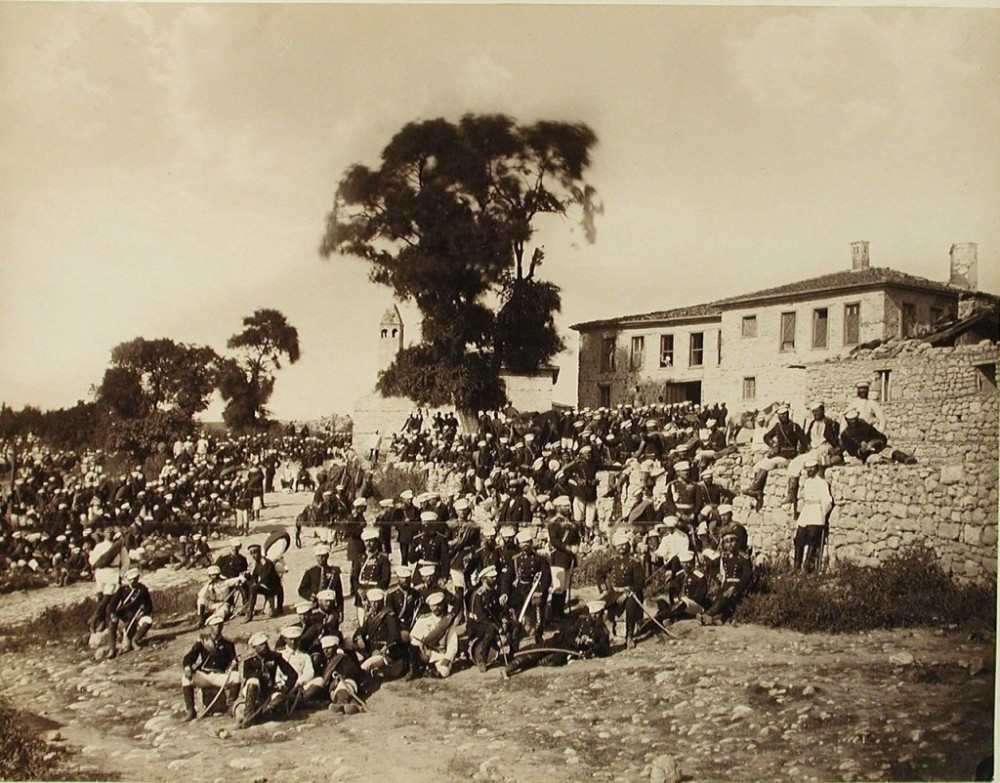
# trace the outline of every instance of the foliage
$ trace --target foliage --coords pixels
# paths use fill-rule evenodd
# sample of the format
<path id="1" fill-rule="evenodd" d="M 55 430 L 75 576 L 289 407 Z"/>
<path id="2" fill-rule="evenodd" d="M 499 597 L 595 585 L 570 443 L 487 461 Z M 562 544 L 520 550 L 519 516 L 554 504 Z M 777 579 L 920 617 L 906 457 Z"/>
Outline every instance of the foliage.
<path id="1" fill-rule="evenodd" d="M 326 258 L 338 252 L 371 262 L 371 281 L 390 287 L 401 300 L 414 300 L 423 314 L 421 354 L 400 355 L 384 382 L 387 389 L 403 389 L 422 404 L 452 403 L 464 411 L 483 407 L 474 400 L 502 396 L 498 368 L 510 355 L 520 368 L 534 370 L 562 348 L 551 317 L 559 306 L 558 287 L 531 283 L 541 257 L 537 252 L 526 275 L 523 264 L 525 248 L 536 230 L 535 220 L 545 214 L 564 216 L 579 209 L 587 239 L 593 241 L 593 218 L 600 210 L 594 189 L 582 181 L 596 137 L 584 124 L 542 122 L 523 127 L 504 115 L 467 115 L 455 124 L 441 119 L 406 124 L 383 150 L 380 168 L 353 165 L 339 183 L 320 250 Z M 494 314 L 482 301 L 489 295 L 500 295 L 508 306 L 498 350 Z M 521 328 L 542 329 L 542 334 L 527 341 L 519 337 Z M 471 370 L 461 371 L 471 357 L 478 357 Z"/>
<path id="2" fill-rule="evenodd" d="M 150 340 L 139 337 L 115 347 L 112 351 L 112 366 L 107 370 L 97 393 L 98 400 L 106 404 L 119 416 L 125 418 L 138 418 L 159 410 L 177 410 L 190 417 L 206 408 L 217 383 L 219 357 L 211 347 L 178 343 L 166 338 Z"/>
<path id="3" fill-rule="evenodd" d="M 162 411 L 157 410 L 142 418 L 132 419 L 110 416 L 105 446 L 108 450 L 122 452 L 137 460 L 143 460 L 167 447 L 179 438 L 183 439 L 194 432 L 194 424 L 191 418 L 180 410 Z"/>
<path id="4" fill-rule="evenodd" d="M 821 574 L 803 574 L 790 569 L 765 566 L 759 569 L 750 593 L 738 606 L 734 617 L 737 621 L 789 628 L 804 632 L 821 631 L 837 633 L 899 627 L 959 625 L 995 628 L 996 590 L 975 585 L 961 585 L 953 581 L 942 569 L 933 551 L 922 547 L 912 547 L 893 554 L 876 568 L 844 564 L 835 571 Z"/>
<path id="5" fill-rule="evenodd" d="M 530 373 L 536 371 L 543 363 L 563 350 L 565 345 L 555 326 L 554 314 L 561 310 L 560 288 L 551 282 L 537 280 L 532 277 L 518 278 L 512 275 L 504 277 L 502 294 L 503 304 L 497 315 L 495 342 L 496 355 L 501 365 L 515 373 Z"/>
<path id="6" fill-rule="evenodd" d="M 605 576 L 610 569 L 613 552 L 607 549 L 596 549 L 582 556 L 576 566 L 573 577 L 574 583 L 580 586 L 592 586 L 602 584 Z"/>
<path id="7" fill-rule="evenodd" d="M 505 400 L 504 389 L 495 365 L 487 355 L 469 353 L 462 360 L 444 358 L 439 348 L 432 344 L 419 344 L 401 350 L 393 364 L 380 374 L 377 384 L 379 391 L 388 396 L 407 396 L 426 405 L 436 406 L 449 404 L 454 399 L 462 399 L 473 409 L 496 409 L 502 407 Z M 446 366 L 452 367 L 447 373 L 439 369 Z"/>
<path id="8" fill-rule="evenodd" d="M 238 353 L 238 358 L 221 363 L 218 376 L 220 392 L 227 403 L 223 417 L 228 426 L 237 429 L 257 429 L 267 416 L 266 404 L 273 392 L 275 371 L 281 369 L 283 358 L 293 365 L 301 357 L 297 329 L 290 324 L 281 312 L 273 309 L 260 309 L 243 319 L 244 330 L 232 336 L 226 345 Z"/>
<path id="9" fill-rule="evenodd" d="M 25 591 L 48 586 L 49 582 L 48 578 L 42 575 L 29 570 L 21 570 L 19 571 L 10 571 L 0 573 L 0 595 L 21 591 Z"/>
<path id="10" fill-rule="evenodd" d="M 31 731 L 22 715 L 5 701 L 0 701 L 0 780 L 39 780 L 50 779 L 49 774 L 55 766 L 54 759 L 45 760 L 45 756 L 49 753 L 49 746 Z"/>
<path id="11" fill-rule="evenodd" d="M 398 498 L 401 493 L 408 489 L 413 491 L 417 495 L 427 491 L 427 474 L 417 469 L 403 469 L 393 464 L 389 464 L 378 469 L 373 476 L 373 482 L 379 496 L 385 498 Z"/>
<path id="12" fill-rule="evenodd" d="M 19 412 L 5 406 L 0 406 L 0 438 L 13 439 L 32 434 L 58 449 L 82 449 L 99 443 L 105 422 L 104 414 L 97 404 L 80 401 L 71 408 L 44 411 L 28 405 Z"/>

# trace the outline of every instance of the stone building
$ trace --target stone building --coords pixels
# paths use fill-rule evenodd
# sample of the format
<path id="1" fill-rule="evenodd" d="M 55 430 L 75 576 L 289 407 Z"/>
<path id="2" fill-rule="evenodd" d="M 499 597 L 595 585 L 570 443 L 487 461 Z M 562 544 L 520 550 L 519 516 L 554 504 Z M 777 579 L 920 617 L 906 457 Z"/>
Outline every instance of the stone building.
<path id="1" fill-rule="evenodd" d="M 662 311 L 575 324 L 572 328 L 580 333 L 578 403 L 580 407 L 607 407 L 639 399 L 646 403 L 691 401 L 725 402 L 731 410 L 757 409 L 778 400 L 790 402 L 800 415 L 808 396 L 808 365 L 848 354 L 866 344 L 921 335 L 976 309 L 996 310 L 996 297 L 978 294 L 976 244 L 954 244 L 950 251 L 950 276 L 948 282 L 937 282 L 890 269 L 870 266 L 868 242 L 851 243 L 851 269 L 708 303 Z"/>

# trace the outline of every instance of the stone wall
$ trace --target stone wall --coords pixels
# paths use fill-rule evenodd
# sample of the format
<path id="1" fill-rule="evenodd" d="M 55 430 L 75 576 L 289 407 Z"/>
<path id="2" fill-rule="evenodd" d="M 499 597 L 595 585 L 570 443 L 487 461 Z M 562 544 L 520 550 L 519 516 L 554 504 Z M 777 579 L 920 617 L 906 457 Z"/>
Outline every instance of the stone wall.
<path id="1" fill-rule="evenodd" d="M 996 579 L 998 476 L 996 457 L 991 463 L 907 466 L 892 464 L 858 467 L 843 466 L 826 468 L 825 475 L 831 486 L 835 504 L 830 519 L 830 563 L 847 561 L 872 566 L 908 544 L 926 544 L 938 554 L 942 566 L 960 580 L 986 582 Z M 747 526 L 752 545 L 773 559 L 789 559 L 795 526 L 790 507 L 784 503 L 789 478 L 784 470 L 774 470 L 769 474 L 763 509 L 756 511 L 752 499 L 740 496 L 734 503 L 734 517 Z M 738 488 L 747 485 L 752 477 L 754 457 L 745 451 L 716 463 L 719 483 Z"/>

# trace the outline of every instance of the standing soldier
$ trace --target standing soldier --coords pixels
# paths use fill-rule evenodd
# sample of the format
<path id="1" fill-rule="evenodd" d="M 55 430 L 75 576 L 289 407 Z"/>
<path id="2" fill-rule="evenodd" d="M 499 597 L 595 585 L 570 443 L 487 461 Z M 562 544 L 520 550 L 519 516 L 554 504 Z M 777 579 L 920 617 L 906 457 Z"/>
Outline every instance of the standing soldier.
<path id="1" fill-rule="evenodd" d="M 514 576 L 513 603 L 512 610 L 519 613 L 518 620 L 523 623 L 526 635 L 533 625 L 535 644 L 541 643 L 545 620 L 545 609 L 552 578 L 549 563 L 534 550 L 534 538 L 530 531 L 523 530 L 516 536 L 521 551 L 513 558 Z"/>
<path id="2" fill-rule="evenodd" d="M 446 539 L 432 526 L 438 519 L 437 512 L 427 510 L 420 513 L 421 528 L 411 543 L 411 558 L 420 565 L 434 565 L 439 579 L 443 580 L 447 578 L 450 564 L 448 557 L 448 547 Z"/>
<path id="3" fill-rule="evenodd" d="M 461 498 L 454 503 L 454 508 L 458 517 L 458 524 L 455 530 L 453 539 L 449 547 L 450 551 L 450 577 L 459 601 L 464 607 L 468 589 L 467 576 L 469 566 L 480 544 L 481 531 L 479 527 L 470 518 L 471 509 L 468 500 Z"/>
<path id="4" fill-rule="evenodd" d="M 394 508 L 394 504 L 392 498 L 387 498 L 379 501 L 379 509 L 377 517 L 374 522 L 376 528 L 379 532 L 380 547 L 387 556 L 391 556 L 392 524 L 392 517 Z"/>
<path id="5" fill-rule="evenodd" d="M 810 459 L 805 462 L 806 477 L 802 484 L 801 494 L 802 508 L 797 521 L 797 528 L 794 540 L 794 565 L 796 569 L 802 568 L 808 572 L 819 566 L 818 557 L 824 544 L 826 522 L 833 505 L 833 499 L 829 484 L 819 473 L 820 464 L 816 459 Z"/>
<path id="6" fill-rule="evenodd" d="M 305 571 L 299 585 L 298 594 L 304 600 L 313 602 L 321 591 L 331 590 L 335 593 L 338 610 L 343 611 L 343 597 L 340 567 L 329 563 L 329 547 L 325 545 L 315 545 L 314 550 L 316 564 Z"/>
<path id="7" fill-rule="evenodd" d="M 182 675 L 181 682 L 186 712 L 184 720 L 189 721 L 196 717 L 194 688 L 224 690 L 227 709 L 231 711 L 237 699 L 240 687 L 239 676 L 235 671 L 238 662 L 234 643 L 223 636 L 223 618 L 217 614 L 207 621 L 207 630 L 201 633 L 198 640 L 182 660 Z"/>
<path id="8" fill-rule="evenodd" d="M 405 565 L 410 565 L 416 561 L 410 558 L 410 546 L 416 531 L 416 523 L 419 517 L 419 513 L 413 502 L 413 490 L 406 490 L 400 494 L 402 504 L 393 511 L 392 518 L 396 526 L 397 534 L 397 542 L 400 554 L 400 564 Z"/>
<path id="9" fill-rule="evenodd" d="M 374 588 L 384 591 L 388 588 L 392 574 L 391 564 L 387 555 L 381 551 L 379 533 L 373 528 L 369 527 L 365 529 L 361 536 L 366 550 L 364 557 L 359 568 L 358 583 L 358 589 L 355 596 L 355 604 L 359 626 L 364 623 L 366 608 L 366 594 Z"/>
<path id="10" fill-rule="evenodd" d="M 140 573 L 138 569 L 130 569 L 125 576 L 125 581 L 111 598 L 108 608 L 109 628 L 109 658 L 114 659 L 118 653 L 116 646 L 118 621 L 125 622 L 125 626 L 122 652 L 128 652 L 134 647 L 140 647 L 152 624 L 153 604 L 148 588 L 139 581 Z"/>
<path id="11" fill-rule="evenodd" d="M 552 584 L 552 612 L 555 619 L 560 620 L 566 617 L 565 609 L 571 590 L 573 572 L 581 539 L 579 529 L 567 516 L 571 509 L 571 502 L 568 496 L 559 496 L 553 502 L 556 512 L 548 527 L 549 545 L 551 549 L 550 565 Z"/>
<path id="12" fill-rule="evenodd" d="M 573 520 L 579 524 L 584 524 L 588 537 L 592 539 L 597 522 L 597 464 L 592 447 L 588 445 L 581 448 L 578 459 L 566 467 L 564 474 L 569 485 L 573 500 L 572 504 Z"/>
<path id="13" fill-rule="evenodd" d="M 642 564 L 630 556 L 630 544 L 628 534 L 622 529 L 614 534 L 612 543 L 616 551 L 605 578 L 605 588 L 604 597 L 609 617 L 616 632 L 618 617 L 624 613 L 627 649 L 635 647 L 634 634 L 636 625 L 642 614 L 643 591 L 645 580 Z"/>
<path id="14" fill-rule="evenodd" d="M 404 642 L 408 642 L 408 633 L 414 622 L 418 610 L 422 602 L 422 597 L 412 584 L 413 569 L 409 566 L 400 566 L 396 568 L 397 584 L 386 592 L 386 604 L 397 617 L 401 631 L 401 635 Z"/>
<path id="15" fill-rule="evenodd" d="M 679 461 L 673 466 L 677 477 L 666 486 L 665 508 L 666 513 L 677 517 L 680 529 L 692 536 L 696 531 L 701 499 L 697 484 L 690 479 L 690 463 L 686 461 Z"/>

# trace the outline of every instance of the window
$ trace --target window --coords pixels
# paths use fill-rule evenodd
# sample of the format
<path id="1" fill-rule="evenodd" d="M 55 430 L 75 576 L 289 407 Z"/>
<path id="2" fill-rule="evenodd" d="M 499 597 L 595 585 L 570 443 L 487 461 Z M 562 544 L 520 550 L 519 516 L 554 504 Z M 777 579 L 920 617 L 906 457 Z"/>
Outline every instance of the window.
<path id="1" fill-rule="evenodd" d="M 716 332 L 717 336 L 716 366 L 721 365 L 722 353 L 722 333 L 721 329 Z"/>
<path id="2" fill-rule="evenodd" d="M 931 325 L 936 324 L 944 319 L 944 308 L 940 307 L 930 307 L 930 313 Z"/>
<path id="3" fill-rule="evenodd" d="M 703 365 L 704 359 L 704 333 L 690 333 L 690 340 L 689 366 L 695 367 Z"/>
<path id="4" fill-rule="evenodd" d="M 674 367 L 674 337 L 670 334 L 665 334 L 660 336 L 660 367 Z"/>
<path id="5" fill-rule="evenodd" d="M 784 352 L 795 351 L 795 346 L 796 316 L 795 312 L 781 313 L 780 346 L 780 351 Z"/>
<path id="6" fill-rule="evenodd" d="M 633 336 L 631 340 L 630 369 L 634 371 L 639 370 L 643 367 L 644 357 L 644 336 Z"/>
<path id="7" fill-rule="evenodd" d="M 743 377 L 743 390 L 742 399 L 746 401 L 751 401 L 756 399 L 756 381 L 755 377 Z"/>
<path id="8" fill-rule="evenodd" d="M 887 402 L 891 400 L 891 386 L 890 384 L 891 370 L 879 370 L 877 373 L 879 381 L 880 400 L 883 402 Z"/>
<path id="9" fill-rule="evenodd" d="M 860 303 L 845 304 L 844 317 L 844 345 L 857 345 L 860 341 Z"/>
<path id="10" fill-rule="evenodd" d="M 996 363 L 987 363 L 989 362 L 975 365 L 977 370 L 977 391 L 982 392 L 987 392 L 995 395 L 997 391 L 996 370 Z"/>
<path id="11" fill-rule="evenodd" d="M 755 314 L 750 316 L 744 316 L 742 319 L 742 337 L 747 338 L 753 338 L 757 336 L 757 318 Z"/>
<path id="12" fill-rule="evenodd" d="M 906 338 L 914 336 L 916 327 L 916 305 L 912 303 L 903 303 L 902 308 L 901 329 L 900 333 L 901 337 Z"/>
<path id="13" fill-rule="evenodd" d="M 829 321 L 827 308 L 818 308 L 813 311 L 813 327 L 812 348 L 826 348 L 828 344 L 828 327 Z"/>
<path id="14" fill-rule="evenodd" d="M 602 337 L 601 360 L 601 372 L 609 372 L 615 370 L 615 361 L 616 339 L 614 336 Z"/>
<path id="15" fill-rule="evenodd" d="M 599 384 L 599 407 L 607 408 L 611 408 L 611 386 L 608 384 Z"/>
<path id="16" fill-rule="evenodd" d="M 388 330 L 386 329 L 382 329 L 381 332 L 381 337 L 384 338 L 388 337 Z"/>

